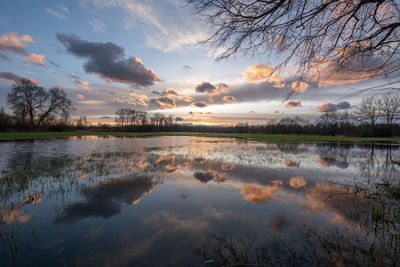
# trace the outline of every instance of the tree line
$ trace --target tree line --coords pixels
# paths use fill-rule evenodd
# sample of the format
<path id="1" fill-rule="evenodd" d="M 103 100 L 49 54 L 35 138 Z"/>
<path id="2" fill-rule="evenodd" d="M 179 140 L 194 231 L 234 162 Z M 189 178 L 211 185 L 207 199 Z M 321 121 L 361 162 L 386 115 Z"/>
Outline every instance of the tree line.
<path id="1" fill-rule="evenodd" d="M 179 120 L 172 115 L 167 116 L 161 113 L 156 113 L 150 114 L 145 111 L 127 108 L 117 109 L 115 121 L 119 127 L 130 126 L 140 126 L 151 125 L 161 127 L 166 126 L 164 127 L 169 127 Z"/>
<path id="2" fill-rule="evenodd" d="M 14 83 L 6 99 L 14 114 L 7 114 L 3 108 L 0 109 L 0 131 L 37 130 L 82 130 L 80 129 L 111 131 L 161 131 L 228 132 L 286 134 L 309 134 L 332 135 L 363 136 L 400 136 L 400 94 L 385 94 L 381 96 L 372 96 L 363 98 L 358 106 L 345 110 L 323 112 L 315 122 L 296 116 L 283 118 L 278 120 L 274 119 L 266 119 L 264 125 L 250 125 L 246 123 L 239 123 L 229 126 L 216 126 L 192 125 L 185 123 L 180 123 L 182 118 L 157 112 L 153 113 L 135 109 L 125 108 L 118 109 L 115 114 L 115 126 L 100 123 L 92 126 L 85 116 L 81 116 L 73 122 L 70 115 L 73 110 L 71 102 L 61 88 L 54 87 L 47 90 L 28 79 L 22 79 Z"/>
<path id="3" fill-rule="evenodd" d="M 355 128 L 363 129 L 361 135 L 374 136 L 393 136 L 394 132 L 398 127 L 397 123 L 400 121 L 400 96 L 396 94 L 385 94 L 381 96 L 373 96 L 362 98 L 360 105 L 351 112 L 347 111 L 342 112 L 338 111 L 324 112 L 317 121 L 317 125 L 327 130 L 329 135 L 335 135 L 339 130 L 342 134 L 345 128 L 348 131 Z"/>

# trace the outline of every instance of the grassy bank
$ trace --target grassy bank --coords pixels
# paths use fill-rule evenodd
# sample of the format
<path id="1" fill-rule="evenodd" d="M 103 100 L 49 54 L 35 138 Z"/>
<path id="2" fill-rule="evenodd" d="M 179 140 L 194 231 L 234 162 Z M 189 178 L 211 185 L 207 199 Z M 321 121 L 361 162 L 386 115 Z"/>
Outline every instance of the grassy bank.
<path id="1" fill-rule="evenodd" d="M 184 132 L 149 132 L 145 133 L 137 132 L 100 132 L 78 131 L 76 132 L 26 132 L 4 133 L 0 133 L 0 140 L 16 140 L 27 139 L 50 138 L 54 138 L 80 136 L 97 136 L 138 137 L 161 136 L 192 136 L 215 137 L 225 137 L 242 138 L 251 140 L 275 143 L 285 143 L 308 142 L 400 142 L 400 137 L 390 138 L 375 138 L 357 137 L 335 136 L 305 135 L 293 135 L 271 134 L 224 133 L 206 133 Z"/>

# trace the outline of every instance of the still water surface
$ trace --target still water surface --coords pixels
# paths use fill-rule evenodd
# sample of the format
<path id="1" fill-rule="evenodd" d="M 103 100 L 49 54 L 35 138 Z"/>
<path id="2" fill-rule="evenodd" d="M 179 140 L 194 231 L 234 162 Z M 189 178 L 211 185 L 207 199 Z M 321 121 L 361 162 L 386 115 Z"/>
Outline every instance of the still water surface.
<path id="1" fill-rule="evenodd" d="M 385 144 L 270 144 L 226 138 L 177 137 L 130 138 L 81 137 L 77 138 L 41 140 L 0 143 L 0 265 L 11 266 L 240 266 L 245 266 L 386 265 L 395 265 L 399 260 L 399 222 L 400 218 L 398 192 L 400 166 L 394 162 L 400 158 L 400 146 Z"/>

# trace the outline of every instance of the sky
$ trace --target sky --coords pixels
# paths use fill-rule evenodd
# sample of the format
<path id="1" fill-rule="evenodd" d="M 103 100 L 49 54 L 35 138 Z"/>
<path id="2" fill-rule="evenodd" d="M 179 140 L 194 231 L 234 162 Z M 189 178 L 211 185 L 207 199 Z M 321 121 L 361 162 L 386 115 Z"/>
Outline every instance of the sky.
<path id="1" fill-rule="evenodd" d="M 322 74 L 319 81 L 305 82 L 296 87 L 296 93 L 285 101 L 285 97 L 294 86 L 294 70 L 289 67 L 283 71 L 266 78 L 278 59 L 272 55 L 238 56 L 217 62 L 213 53 L 198 43 L 209 35 L 208 25 L 192 13 L 181 0 L 34 0 L 2 0 L 0 4 L 0 106 L 10 111 L 6 102 L 7 94 L 14 80 L 21 77 L 33 79 L 45 88 L 60 87 L 66 92 L 74 105 L 73 117 L 85 116 L 92 122 L 113 123 L 117 108 L 131 108 L 174 115 L 183 119 L 182 123 L 217 125 L 228 125 L 244 122 L 254 125 L 266 123 L 268 119 L 279 119 L 290 116 L 299 116 L 313 120 L 326 111 L 354 108 L 359 102 L 360 95 L 341 102 L 343 96 L 382 82 L 366 80 L 339 75 Z"/>

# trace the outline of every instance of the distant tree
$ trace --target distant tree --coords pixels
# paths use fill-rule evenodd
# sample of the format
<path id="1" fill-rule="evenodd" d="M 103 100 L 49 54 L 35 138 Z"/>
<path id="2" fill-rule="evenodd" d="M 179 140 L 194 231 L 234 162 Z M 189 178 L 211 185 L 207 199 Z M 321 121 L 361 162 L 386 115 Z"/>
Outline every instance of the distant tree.
<path id="1" fill-rule="evenodd" d="M 339 126 L 340 118 L 341 120 L 341 115 L 339 112 L 335 111 L 333 112 L 325 112 L 319 117 L 318 124 L 319 124 L 323 127 L 329 129 L 329 134 L 333 135 L 332 136 L 336 135 L 336 131 Z"/>
<path id="2" fill-rule="evenodd" d="M 142 126 L 146 125 L 146 124 L 148 120 L 148 115 L 146 111 L 139 111 L 138 118 L 142 125 Z"/>
<path id="3" fill-rule="evenodd" d="M 174 119 L 173 115 L 169 115 L 169 116 L 165 118 L 165 122 L 166 126 L 172 126 L 173 124 Z"/>
<path id="4" fill-rule="evenodd" d="M 382 103 L 380 99 L 373 96 L 371 97 L 367 97 L 362 99 L 359 109 L 357 111 L 357 116 L 356 118 L 359 122 L 370 125 L 372 127 L 373 133 L 375 130 L 375 126 L 377 122 L 381 116 L 382 112 Z"/>
<path id="5" fill-rule="evenodd" d="M 0 111 L 0 131 L 6 130 L 10 127 L 12 123 L 12 119 L 10 115 L 5 112 L 4 108 L 1 108 Z"/>
<path id="6" fill-rule="evenodd" d="M 399 119 L 400 121 L 400 97 L 399 95 L 395 95 L 385 94 L 387 95 L 383 95 L 380 99 L 381 117 L 384 119 L 389 130 L 389 134 L 391 137 L 394 123 L 396 123 Z"/>
<path id="7" fill-rule="evenodd" d="M 16 116 L 23 122 L 28 121 L 32 128 L 39 127 L 46 119 L 53 118 L 57 116 L 72 111 L 72 106 L 71 101 L 67 98 L 66 94 L 62 89 L 55 87 L 47 91 L 44 88 L 37 85 L 28 79 L 22 79 L 16 81 L 12 86 L 10 92 L 7 97 L 7 101 Z"/>
<path id="8" fill-rule="evenodd" d="M 88 125 L 87 117 L 85 116 L 80 116 L 80 117 L 76 122 L 76 126 L 79 127 L 87 127 Z"/>
<path id="9" fill-rule="evenodd" d="M 283 57 L 274 70 L 282 69 L 290 62 L 297 66 L 299 82 L 306 77 L 310 71 L 321 68 L 329 64 L 331 73 L 339 71 L 348 71 L 355 75 L 360 72 L 362 77 L 374 77 L 393 73 L 400 69 L 400 4 L 398 0 L 361 0 L 347 1 L 343 0 L 327 1 L 292 0 L 278 0 L 274 1 L 256 0 L 186 0 L 189 6 L 211 26 L 212 31 L 210 36 L 203 43 L 219 53 L 217 58 L 221 59 L 233 56 L 239 52 L 253 55 L 270 56 L 279 55 Z M 380 58 L 372 64 L 365 64 L 365 58 Z M 360 64 L 350 64 L 357 60 Z"/>

